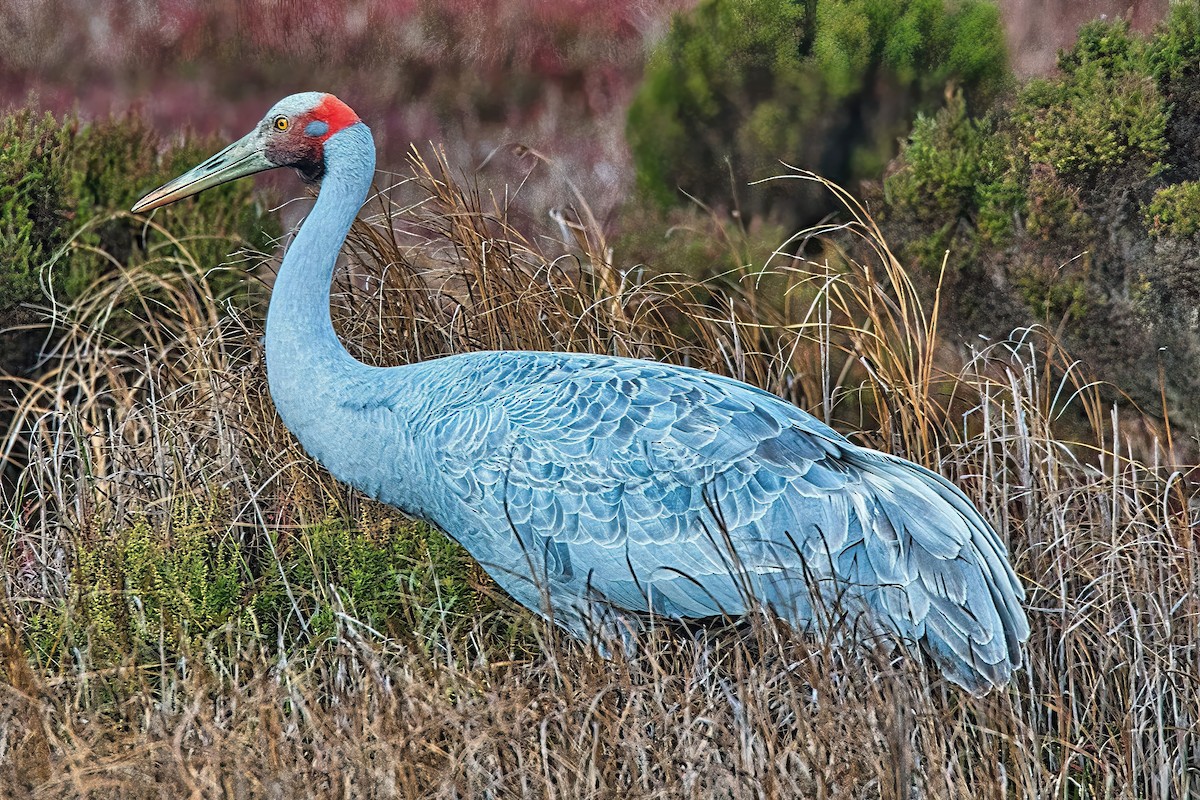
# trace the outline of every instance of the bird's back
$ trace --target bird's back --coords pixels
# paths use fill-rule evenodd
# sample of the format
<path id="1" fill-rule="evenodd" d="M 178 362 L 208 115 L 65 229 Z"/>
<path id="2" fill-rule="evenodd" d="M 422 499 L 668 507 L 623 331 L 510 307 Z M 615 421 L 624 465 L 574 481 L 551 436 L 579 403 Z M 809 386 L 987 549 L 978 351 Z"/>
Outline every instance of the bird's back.
<path id="1" fill-rule="evenodd" d="M 975 690 L 1004 682 L 1018 663 L 1028 627 L 1019 602 L 1024 596 L 1001 541 L 964 495 L 947 480 L 910 462 L 857 446 L 797 407 L 747 384 L 701 371 L 650 362 L 601 356 L 518 352 L 489 352 L 455 356 L 400 370 L 419 370 L 417 391 L 411 371 L 395 389 L 376 398 L 377 406 L 402 416 L 428 486 L 417 512 L 430 517 L 455 536 L 507 590 L 528 606 L 550 612 L 565 626 L 584 636 L 600 604 L 619 611 L 652 612 L 678 618 L 737 615 L 759 602 L 803 628 L 836 607 L 861 615 L 862 622 L 921 643 L 954 680 Z"/>

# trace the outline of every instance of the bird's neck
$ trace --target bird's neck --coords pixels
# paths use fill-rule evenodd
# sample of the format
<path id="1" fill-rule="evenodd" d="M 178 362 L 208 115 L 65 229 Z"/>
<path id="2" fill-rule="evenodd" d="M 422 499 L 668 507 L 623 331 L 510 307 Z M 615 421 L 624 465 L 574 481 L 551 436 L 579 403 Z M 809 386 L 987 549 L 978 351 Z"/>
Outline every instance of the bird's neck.
<path id="1" fill-rule="evenodd" d="M 369 370 L 346 351 L 334 332 L 330 312 L 330 287 L 339 251 L 368 192 L 374 172 L 375 151 L 368 128 L 360 123 L 341 131 L 325 143 L 326 172 L 316 202 L 285 255 L 272 292 L 266 327 L 266 358 L 270 391 L 282 419 L 310 452 L 321 449 L 312 445 L 320 430 L 339 417 L 346 407 L 346 394 L 360 373 Z M 324 461 L 322 452 L 312 453 Z"/>

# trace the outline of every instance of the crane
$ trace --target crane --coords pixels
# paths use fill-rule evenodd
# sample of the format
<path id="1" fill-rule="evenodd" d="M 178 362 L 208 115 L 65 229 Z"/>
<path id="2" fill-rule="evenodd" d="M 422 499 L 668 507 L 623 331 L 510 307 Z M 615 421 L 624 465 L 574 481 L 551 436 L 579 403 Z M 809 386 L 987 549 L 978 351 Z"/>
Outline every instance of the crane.
<path id="1" fill-rule="evenodd" d="M 303 447 L 339 480 L 448 532 L 514 599 L 585 641 L 632 647 L 633 635 L 657 615 L 681 620 L 740 615 L 762 607 L 802 630 L 822 626 L 823 608 L 850 611 L 859 630 L 887 633 L 927 652 L 949 680 L 977 694 L 1005 684 L 1021 663 L 1030 628 L 1022 606 L 1024 591 L 998 535 L 961 491 L 942 476 L 898 457 L 855 445 L 815 417 L 768 392 L 733 379 L 682 366 L 602 355 L 514 351 L 471 352 L 387 369 L 360 364 L 341 344 L 331 323 L 330 288 L 338 253 L 373 181 L 376 153 L 370 130 L 348 106 L 331 94 L 311 92 L 286 96 L 245 137 L 139 200 L 132 211 L 147 212 L 226 181 L 277 167 L 294 167 L 304 181 L 320 184 L 317 200 L 284 256 L 268 308 L 265 343 L 269 390 L 281 418 Z"/>

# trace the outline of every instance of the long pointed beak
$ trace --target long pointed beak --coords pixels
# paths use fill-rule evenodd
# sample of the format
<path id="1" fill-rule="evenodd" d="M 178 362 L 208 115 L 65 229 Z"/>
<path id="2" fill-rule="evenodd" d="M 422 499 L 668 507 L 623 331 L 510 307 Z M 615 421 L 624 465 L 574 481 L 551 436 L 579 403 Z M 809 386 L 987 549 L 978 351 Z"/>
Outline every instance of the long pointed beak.
<path id="1" fill-rule="evenodd" d="M 256 130 L 230 145 L 198 166 L 149 193 L 135 203 L 131 210 L 135 213 L 156 209 L 220 184 L 248 175 L 278 167 L 264 156 L 260 133 Z"/>

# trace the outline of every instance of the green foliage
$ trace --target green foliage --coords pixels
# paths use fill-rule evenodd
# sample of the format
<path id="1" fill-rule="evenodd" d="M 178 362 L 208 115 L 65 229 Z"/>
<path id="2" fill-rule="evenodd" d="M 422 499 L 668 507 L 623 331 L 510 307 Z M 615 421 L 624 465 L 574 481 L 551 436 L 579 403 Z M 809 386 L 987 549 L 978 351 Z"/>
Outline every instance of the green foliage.
<path id="1" fill-rule="evenodd" d="M 189 139 L 170 147 L 136 115 L 85 124 L 74 118 L 59 120 L 23 108 L 9 111 L 0 120 L 0 250 L 6 254 L 0 265 L 0 310 L 41 299 L 42 284 L 61 301 L 73 300 L 114 264 L 162 263 L 161 269 L 190 257 L 204 270 L 223 263 L 230 252 L 241 247 L 265 249 L 279 229 L 256 199 L 251 182 L 237 182 L 218 187 L 160 213 L 158 219 L 175 239 L 186 244 L 185 249 L 125 212 L 140 195 L 189 168 L 219 147 L 218 142 Z M 231 291 L 242 281 L 239 275 L 215 282 L 218 290 Z M 43 275 L 53 256 L 69 243 L 72 248 Z"/>
<path id="2" fill-rule="evenodd" d="M 404 623 L 414 612 L 423 619 L 425 629 L 439 617 L 446 615 L 461 619 L 476 609 L 479 599 L 475 586 L 478 576 L 472 576 L 472 562 L 463 549 L 439 532 L 423 524 L 414 524 L 406 529 L 364 530 L 329 521 L 306 530 L 301 542 L 291 548 L 284 562 L 288 583 L 302 592 L 297 601 L 308 618 L 313 637 L 332 636 L 337 625 L 336 614 L 342 611 L 374 629 L 395 634 L 410 632 Z M 259 593 L 252 605 L 255 616 L 266 621 L 288 613 L 281 585 Z"/>
<path id="3" fill-rule="evenodd" d="M 696 10 L 675 19 L 670 33 L 653 54 L 643 83 L 631 106 L 627 130 L 641 190 L 664 207 L 680 200 L 679 188 L 709 202 L 728 198 L 731 186 L 779 172 L 778 161 L 816 170 L 840 183 L 879 174 L 917 110 L 937 108 L 948 83 L 960 85 L 969 103 L 984 103 L 1006 84 L 1008 73 L 997 7 L 980 0 L 946 3 L 941 0 L 808 0 L 802 3 L 767 0 L 705 0 Z M 750 199 L 748 211 L 789 210 L 804 216 L 803 209 L 786 207 L 797 202 L 794 186 L 788 192 L 760 187 Z"/>
<path id="4" fill-rule="evenodd" d="M 166 531 L 144 520 L 104 538 L 77 543 L 69 581 L 73 589 L 64 605 L 39 608 L 26 619 L 26 640 L 32 656 L 43 664 L 59 663 L 74 651 L 85 651 L 92 667 L 119 663 L 128 658 L 156 661 L 195 651 L 220 633 L 270 646 L 282 641 L 289 649 L 315 646 L 335 635 L 344 620 L 393 635 L 426 639 L 490 608 L 478 588 L 487 581 L 463 549 L 432 528 L 416 523 L 357 526 L 331 520 L 309 527 L 267 549 L 239 540 L 222 521 L 214 501 L 208 508 L 180 506 Z"/>
<path id="5" fill-rule="evenodd" d="M 1148 43 L 1146 58 L 1153 75 L 1165 85 L 1183 80 L 1200 72 L 1200 5 L 1195 2 L 1173 2 L 1167 18 L 1157 35 Z"/>
<path id="6" fill-rule="evenodd" d="M 1033 80 L 989 109 L 975 110 L 956 98 L 934 116 L 920 117 L 883 186 L 884 230 L 904 259 L 928 275 L 939 275 L 946 250 L 951 252 L 943 297 L 953 322 L 967 335 L 1005 336 L 1012 329 L 1035 322 L 1051 325 L 1072 350 L 1144 408 L 1160 406 L 1162 394 L 1193 399 L 1200 391 L 1189 360 L 1200 344 L 1200 328 L 1195 327 L 1194 235 L 1200 231 L 1200 128 L 1192 113 L 1200 97 L 1200 1 L 1175 2 L 1168 20 L 1149 38 L 1131 32 L 1123 20 L 1085 24 L 1074 46 L 1060 54 L 1056 76 Z M 1173 406 L 1177 424 L 1200 424 L 1200 403 L 1190 399 Z M 1169 362 L 1162 393 L 1158 367 Z"/>
<path id="7" fill-rule="evenodd" d="M 1200 230 L 1200 182 L 1188 181 L 1167 186 L 1157 191 L 1144 210 L 1144 220 L 1151 234 L 1160 237 L 1164 236 L 1189 237 Z"/>
<path id="8" fill-rule="evenodd" d="M 1087 285 L 1076 275 L 1062 276 L 1054 270 L 1041 270 L 1027 267 L 1014 272 L 1013 283 L 1035 320 L 1056 326 L 1063 320 L 1077 320 L 1083 318 L 1088 310 Z"/>
<path id="9" fill-rule="evenodd" d="M 76 133 L 74 125 L 61 125 L 50 116 L 40 117 L 28 109 L 21 109 L 0 119 L 0 252 L 5 253 L 0 265 L 0 310 L 35 296 L 39 290 L 38 267 L 64 244 L 68 235 L 69 212 L 74 210 L 65 189 L 69 182 L 70 166 L 63 154 L 68 151 Z"/>
<path id="10" fill-rule="evenodd" d="M 1131 36 L 1124 21 L 1113 23 L 1099 21 L 1083 26 L 1076 46 L 1059 58 L 1060 75 L 1052 79 L 1033 80 L 1022 92 L 1016 112 L 1025 146 L 1032 161 L 1050 165 L 1058 173 L 1069 174 L 1105 169 L 1133 163 L 1150 173 L 1157 171 L 1167 150 L 1166 129 L 1169 118 L 1169 106 L 1147 64 L 1144 41 Z"/>
<path id="11" fill-rule="evenodd" d="M 1029 112 L 1021 117 L 1032 159 L 1049 164 L 1058 172 L 1074 173 L 1123 165 L 1135 157 L 1145 162 L 1151 171 L 1160 167 L 1159 160 L 1166 150 L 1165 131 L 1168 118 L 1166 104 L 1152 79 L 1147 76 L 1109 77 L 1097 64 L 1087 64 L 1073 74 L 1070 81 L 1035 81 L 1024 95 Z"/>
<path id="12" fill-rule="evenodd" d="M 1053 78 L 1033 80 L 1020 91 L 1014 102 L 982 115 L 972 115 L 962 98 L 954 98 L 937 115 L 919 117 L 893 172 L 885 181 L 885 198 L 892 220 L 922 231 L 918 236 L 902 233 L 908 255 L 934 269 L 955 235 L 959 236 L 958 256 L 970 258 L 1009 243 L 1018 221 L 1023 235 L 1068 248 L 1064 257 L 1087 251 L 1094 228 L 1086 198 L 1111 186 L 1113 171 L 1130 171 L 1135 179 L 1150 180 L 1169 168 L 1168 128 L 1173 118 L 1155 75 L 1178 74 L 1180 67 L 1172 58 L 1186 58 L 1199 43 L 1182 34 L 1194 29 L 1195 4 L 1178 5 L 1165 31 L 1148 42 L 1132 35 L 1123 21 L 1090 23 L 1081 28 L 1077 44 L 1059 57 L 1060 74 Z M 1147 223 L 1161 231 L 1187 230 L 1193 210 L 1184 188 L 1162 192 L 1145 212 Z M 1013 125 L 999 125 L 995 120 L 1011 116 Z"/>
<path id="13" fill-rule="evenodd" d="M 652 210 L 627 217 L 620 226 L 622 232 L 614 247 L 625 262 L 648 265 L 657 272 L 682 274 L 698 280 L 725 276 L 736 277 L 749 270 L 759 269 L 770 260 L 775 249 L 789 237 L 790 231 L 780 225 L 754 220 L 747 226 L 694 208 Z"/>
<path id="14" fill-rule="evenodd" d="M 956 95 L 934 116 L 919 116 L 904 147 L 899 169 L 886 178 L 884 186 L 887 202 L 894 209 L 901 209 L 922 225 L 936 225 L 935 246 L 925 250 L 938 254 L 937 261 L 947 245 L 946 233 L 961 220 L 973 222 L 987 242 L 1003 242 L 1011 234 L 1014 212 L 1024 206 L 1025 190 L 1013 177 L 1012 161 L 1014 156 L 991 117 L 975 118 L 970 116 L 962 95 Z"/>

